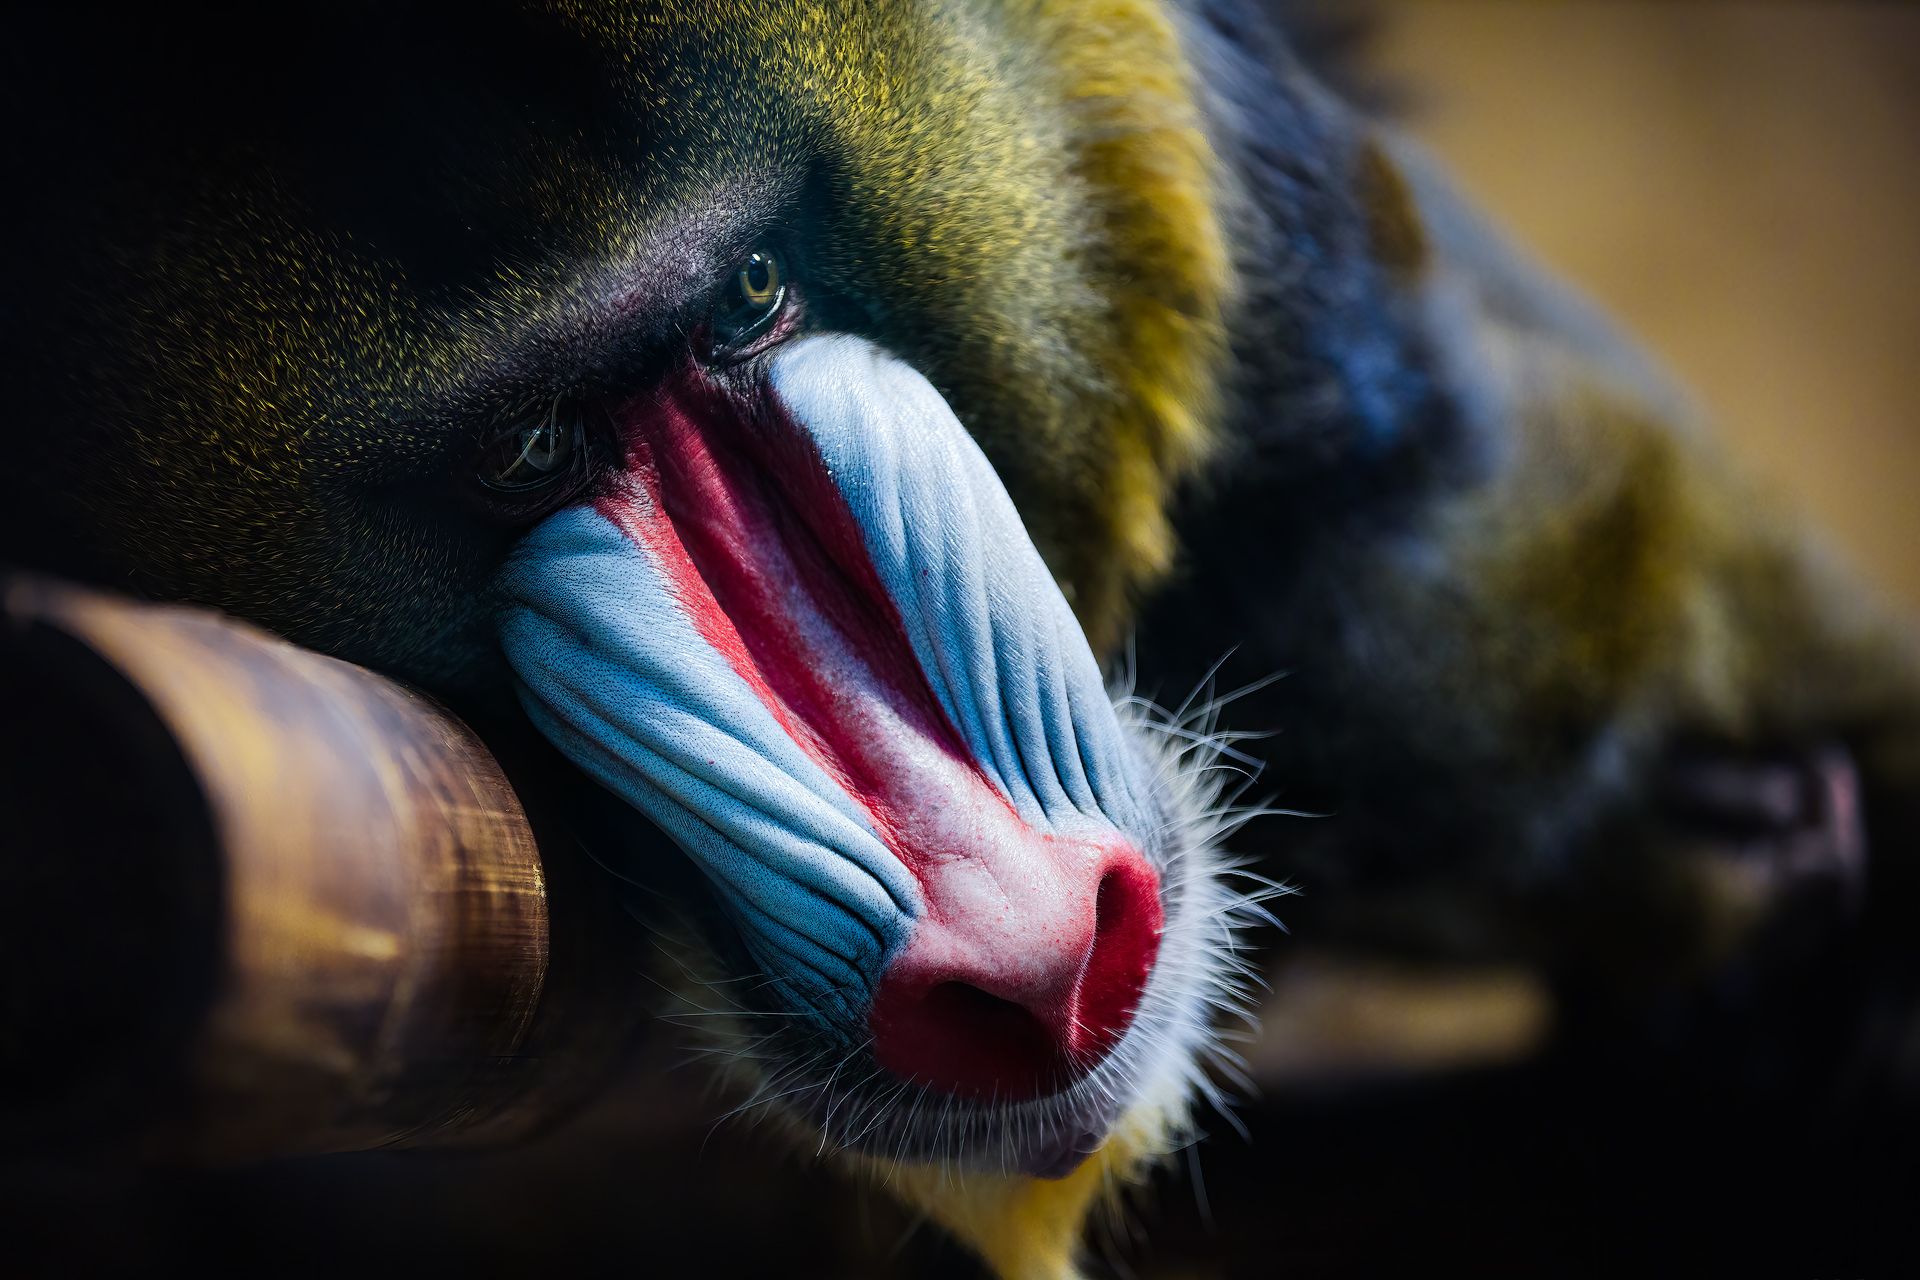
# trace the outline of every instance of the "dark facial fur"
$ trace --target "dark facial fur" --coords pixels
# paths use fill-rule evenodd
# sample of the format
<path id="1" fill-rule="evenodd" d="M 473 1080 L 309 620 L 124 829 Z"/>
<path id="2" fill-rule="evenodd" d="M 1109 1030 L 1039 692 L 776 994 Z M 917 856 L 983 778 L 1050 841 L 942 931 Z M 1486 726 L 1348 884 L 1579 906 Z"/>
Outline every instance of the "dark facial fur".
<path id="1" fill-rule="evenodd" d="M 1721 837 L 1676 824 L 1660 799 L 1680 757 L 1801 765 L 1839 744 L 1876 833 L 1865 910 L 1816 925 L 1820 971 L 1852 994 L 1887 986 L 1904 865 L 1880 853 L 1911 824 L 1916 688 L 1904 633 L 1856 605 L 1792 535 L 1776 533 L 1590 321 L 1515 277 L 1357 114 L 1322 87 L 1250 5 L 1185 5 L 961 4 L 469 7 L 458 16 L 350 9 L 252 27 L 234 17 L 22 18 L 5 57 L 23 195 L 6 206 L 12 281 L 1 324 L 16 374 L 15 495 L 3 515 L 8 558 L 230 610 L 506 719 L 510 683 L 495 640 L 501 567 L 546 511 L 489 506 L 468 481 L 488 435 L 561 396 L 602 404 L 660 385 L 681 367 L 731 266 L 770 237 L 790 256 L 808 328 L 870 338 L 925 376 L 984 449 L 1102 656 L 1128 628 L 1130 599 L 1175 564 L 1166 498 L 1183 481 L 1176 574 L 1134 625 L 1147 691 L 1180 696 L 1232 647 L 1225 685 L 1291 673 L 1230 712 L 1234 728 L 1284 731 L 1254 748 L 1286 803 L 1339 816 L 1268 837 L 1268 870 L 1311 887 L 1304 923 L 1324 937 L 1426 954 L 1527 955 L 1614 995 L 1613 937 L 1631 931 L 1656 985 L 1766 937 L 1778 900 L 1742 906 L 1713 891 Z M 1067 1136 L 1112 1123 L 1133 1155 L 1164 1148 L 1194 1085 L 1196 1036 L 1133 1041 L 1111 1074 L 1166 1085 L 1136 1130 L 1091 1099 L 1110 1078 L 1008 1115 L 917 1125 L 865 1081 L 839 1086 L 805 1032 L 760 1033 L 777 1009 L 747 1000 L 734 1014 L 750 1085 L 842 1144 L 962 1163 L 1019 1163 L 1022 1124 Z M 1105 1167 L 1034 1189 L 914 1166 L 887 1176 L 1005 1269 L 1060 1267 Z M 1216 834 L 1195 768 L 1158 765 L 1177 832 L 1157 856 L 1171 922 L 1161 964 L 1219 992 L 1229 938 L 1196 925 L 1222 897 L 1205 854 Z M 685 902 L 707 944 L 686 963 L 719 991 L 757 967 L 697 892 Z"/>
<path id="2" fill-rule="evenodd" d="M 21 163 L 35 195 L 8 208 L 16 280 L 4 327 L 28 405 L 16 455 L 36 481 L 5 516 L 10 559 L 243 614 L 296 640 L 421 683 L 511 733 L 511 681 L 497 649 L 502 571 L 528 532 L 562 505 L 608 501 L 634 408 L 700 360 L 721 288 L 749 250 L 776 245 L 795 288 L 793 331 L 865 337 L 926 381 L 982 448 L 1096 645 L 1118 635 L 1131 592 L 1168 562 L 1164 497 L 1203 448 L 1229 286 L 1208 158 L 1172 19 L 1153 5 L 1035 5 L 503 6 L 459 14 L 334 9 L 253 26 L 230 15 L 31 16 L 12 42 Z M 1113 1154 L 1059 1191 L 1031 1231 L 1068 1240 L 1088 1198 L 1180 1137 L 1213 1003 L 1233 1003 L 1232 906 L 1208 854 L 1216 832 L 1194 762 L 1131 722 L 1124 728 L 1140 807 L 1133 857 L 1156 878 L 1165 925 L 1151 976 L 1102 1027 L 1072 1089 L 958 1107 L 874 1076 L 844 1017 L 824 1043 L 801 1033 L 760 1038 L 749 1060 L 837 1144 L 952 1168 L 1066 1174 L 1113 1134 Z M 584 479 L 548 502 L 500 502 L 472 482 L 496 435 L 561 403 L 593 408 Z M 748 949 L 710 902 L 689 903 L 726 978 L 754 980 L 791 934 L 763 932 Z M 700 376 L 745 403 L 760 395 L 752 362 Z M 793 994 L 772 982 L 742 1003 L 741 1019 L 792 1012 Z M 997 1226 L 969 1236 L 1003 1260 L 1021 1246 Z"/>
<path id="3" fill-rule="evenodd" d="M 875 333 L 934 381 L 978 432 L 1095 626 L 1107 631 L 1127 583 L 1164 554 L 1154 522 L 1167 464 L 1192 451 L 1189 400 L 1203 394 L 1218 305 L 1206 212 L 1144 203 L 1125 166 L 1179 177 L 1194 144 L 1169 127 L 1116 138 L 1104 103 L 1072 101 L 1073 59 L 1154 38 L 1117 24 L 1093 39 L 1042 13 L 1000 24 L 970 10 L 857 5 L 830 14 L 766 7 L 479 13 L 450 29 L 437 15 L 327 13 L 252 30 L 215 18 L 129 21 L 21 37 L 15 51 L 86 50 L 81 72 L 17 77 L 41 105 L 23 142 L 43 197 L 12 210 L 17 243 L 36 245 L 7 330 L 45 410 L 74 425 L 59 443 L 26 432 L 45 490 L 15 522 L 31 559 L 110 567 L 150 590 L 224 605 L 302 640 L 441 683 L 468 681 L 483 663 L 487 581 L 512 533 L 458 505 L 449 483 L 487 429 L 550 393 L 643 383 L 696 320 L 735 256 L 768 231 L 790 234 L 818 326 Z M 92 466 L 103 448 L 128 466 Z M 934 144 L 957 129 L 967 146 Z"/>
<path id="4" fill-rule="evenodd" d="M 1441 962 L 1536 964 L 1563 998 L 1563 1030 L 1595 1061 L 1710 1080 L 1713 1091 L 1804 1103 L 1845 1090 L 1856 1117 L 1910 1091 L 1888 1026 L 1912 1024 L 1914 970 L 1897 922 L 1908 894 L 1920 679 L 1910 627 L 1876 608 L 1774 503 L 1741 478 L 1646 361 L 1587 308 L 1512 254 L 1430 168 L 1345 107 L 1314 114 L 1322 139 L 1300 145 L 1301 114 L 1267 85 L 1293 83 L 1293 56 L 1232 4 L 1196 5 L 1216 144 L 1231 156 L 1249 246 L 1278 229 L 1307 287 L 1261 300 L 1269 322 L 1235 329 L 1238 382 L 1223 446 L 1180 510 L 1183 568 L 1139 623 L 1144 689 L 1181 692 L 1211 672 L 1220 690 L 1264 682 L 1221 714 L 1231 727 L 1270 734 L 1249 745 L 1282 805 L 1327 816 L 1264 829 L 1265 867 L 1306 889 L 1292 922 L 1318 944 Z"/>

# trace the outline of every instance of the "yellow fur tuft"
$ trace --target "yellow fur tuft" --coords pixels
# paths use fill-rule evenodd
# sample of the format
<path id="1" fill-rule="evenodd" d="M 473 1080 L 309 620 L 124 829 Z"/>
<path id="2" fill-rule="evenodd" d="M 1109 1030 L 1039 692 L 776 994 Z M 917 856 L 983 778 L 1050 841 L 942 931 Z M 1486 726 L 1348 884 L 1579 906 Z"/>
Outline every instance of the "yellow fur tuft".
<path id="1" fill-rule="evenodd" d="M 1166 8 L 1149 0 L 1038 3 L 1036 17 L 1083 136 L 1077 166 L 1104 213 L 1109 241 L 1128 270 L 1112 299 L 1117 316 L 1106 366 L 1119 374 L 1106 415 L 1105 532 L 1125 568 L 1124 574 L 1099 575 L 1089 567 L 1069 567 L 1068 576 L 1084 584 L 1075 604 L 1096 647 L 1116 641 L 1131 590 L 1168 568 L 1174 540 L 1165 510 L 1169 489 L 1205 455 L 1225 344 L 1223 316 L 1232 267 L 1217 208 L 1216 163 L 1194 100 L 1190 71 Z"/>
<path id="2" fill-rule="evenodd" d="M 1067 1177 L 1054 1181 L 1010 1175 L 962 1173 L 922 1164 L 897 1164 L 856 1156 L 854 1163 L 893 1195 L 919 1211 L 973 1248 L 1001 1280 L 1071 1280 L 1080 1275 L 1076 1261 L 1088 1219 L 1141 1177 L 1165 1151 L 1170 1124 L 1162 1107 L 1143 1104 L 1123 1117 L 1104 1146 Z"/>

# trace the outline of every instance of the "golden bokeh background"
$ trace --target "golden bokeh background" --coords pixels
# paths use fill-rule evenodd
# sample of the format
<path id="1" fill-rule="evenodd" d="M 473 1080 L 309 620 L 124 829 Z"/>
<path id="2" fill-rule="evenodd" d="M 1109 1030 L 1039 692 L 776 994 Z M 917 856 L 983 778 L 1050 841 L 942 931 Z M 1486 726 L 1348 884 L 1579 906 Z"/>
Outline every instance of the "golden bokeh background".
<path id="1" fill-rule="evenodd" d="M 1694 391 L 1722 434 L 1760 476 L 1794 499 L 1871 578 L 1920 608 L 1920 6 L 1897 3 L 1717 3 L 1641 0 L 1398 0 L 1385 4 L 1380 61 L 1406 95 L 1406 125 L 1435 150 L 1465 188 L 1545 260 L 1606 307 Z"/>

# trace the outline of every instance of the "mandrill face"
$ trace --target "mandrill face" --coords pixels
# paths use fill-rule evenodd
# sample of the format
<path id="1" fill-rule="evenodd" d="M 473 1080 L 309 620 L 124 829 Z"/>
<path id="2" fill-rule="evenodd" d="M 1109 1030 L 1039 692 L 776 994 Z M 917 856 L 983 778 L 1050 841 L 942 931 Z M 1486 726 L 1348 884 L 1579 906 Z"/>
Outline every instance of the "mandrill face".
<path id="1" fill-rule="evenodd" d="M 988 464 L 943 398 L 914 370 L 860 338 L 798 337 L 753 366 L 718 377 L 695 364 L 612 415 L 626 457 L 595 498 L 545 519 L 513 556 L 503 635 L 531 719 L 568 757 L 668 833 L 709 875 L 769 996 L 796 1018 L 782 1054 L 821 1062 L 819 1080 L 787 1082 L 837 1140 L 909 1154 L 959 1153 L 1034 1174 L 1063 1175 L 1092 1151 L 1147 1075 L 1185 1070 L 1166 1050 L 1191 1050 L 1202 984 L 1155 979 L 1170 909 L 1185 918 L 1210 891 L 1179 828 L 1192 823 L 1152 747 L 1121 728 L 1081 632 Z M 939 1120 L 917 1121 L 900 1096 L 943 1095 Z"/>
<path id="2" fill-rule="evenodd" d="M 693 907 L 761 1086 L 839 1147 L 954 1168 L 1062 1178 L 1124 1127 L 1136 1154 L 1171 1141 L 1199 1079 L 1210 1010 L 1232 1000 L 1236 909 L 1210 853 L 1211 803 L 1195 762 L 1109 698 L 1097 661 L 1122 631 L 1129 589 L 1165 565 L 1164 495 L 1196 456 L 1220 350 L 1225 267 L 1181 50 L 1158 7 L 756 3 L 474 6 L 458 17 L 326 9 L 267 33 L 222 20 L 136 18 L 102 33 L 41 16 L 26 42 L 57 64 L 30 114 L 60 127 L 24 143 L 57 181 L 17 210 L 14 242 L 49 246 L 33 313 L 7 322 L 63 435 L 21 445 L 50 478 L 8 534 L 26 559 L 236 611 L 304 642 L 412 679 L 485 716 L 511 708 L 623 805 L 590 852 L 621 879 L 648 886 L 669 859 L 692 859 L 712 891 Z"/>
<path id="3" fill-rule="evenodd" d="M 1117 716 L 1081 630 L 984 455 L 925 377 L 863 338 L 839 334 L 792 337 L 759 359 L 719 372 L 695 362 L 609 414 L 623 456 L 589 498 L 545 518 L 514 551 L 505 575 L 504 646 L 530 719 L 573 762 L 673 838 L 716 889 L 743 972 L 767 980 L 739 1019 L 767 1012 L 756 1048 L 779 1070 L 786 1103 L 844 1146 L 1050 1177 L 1064 1176 L 1100 1146 L 1119 1115 L 1155 1085 L 1184 1096 L 1222 974 L 1166 938 L 1207 936 L 1225 902 L 1200 843 L 1196 796 L 1163 748 Z"/>

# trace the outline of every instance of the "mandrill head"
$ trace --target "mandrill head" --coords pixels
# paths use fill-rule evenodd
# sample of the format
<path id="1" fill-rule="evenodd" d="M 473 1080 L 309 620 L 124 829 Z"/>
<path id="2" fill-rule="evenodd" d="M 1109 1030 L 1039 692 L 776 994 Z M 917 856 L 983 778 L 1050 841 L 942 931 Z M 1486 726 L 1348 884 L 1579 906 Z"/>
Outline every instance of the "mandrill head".
<path id="1" fill-rule="evenodd" d="M 709 888 L 687 904 L 735 1010 L 749 1069 L 789 1115 L 872 1161 L 1007 1268 L 1060 1253 L 1093 1189 L 1178 1139 L 1218 1008 L 1236 999 L 1231 934 L 1248 903 L 1223 888 L 1203 767 L 1109 697 L 1098 664 L 1124 630 L 1128 593 L 1166 564 L 1165 494 L 1202 451 L 1229 289 L 1209 164 L 1176 31 L 1157 4 L 753 3 L 495 4 L 436 13 L 332 5 L 261 28 L 232 16 L 22 17 L 13 115 L 34 180 L 7 211 L 22 289 L 4 321 L 27 405 L 12 455 L 41 479 L 6 514 L 8 557 L 222 608 L 431 689 L 487 723 L 534 729 L 621 803 L 589 851 L 621 881 L 657 886 L 689 858 Z M 1015 1246 L 1026 1213 L 1063 1239 Z"/>
<path id="2" fill-rule="evenodd" d="M 1150 1087 L 1189 1092 L 1211 1002 L 1231 975 L 1199 954 L 1227 942 L 1199 797 L 1164 746 L 1117 714 L 1081 630 L 990 465 L 943 397 L 915 370 L 865 339 L 844 334 L 776 336 L 760 356 L 721 368 L 692 357 L 657 384 L 607 410 L 615 459 L 588 493 L 537 523 L 506 562 L 500 635 L 529 719 L 564 755 L 670 837 L 707 874 L 726 926 L 720 952 L 738 975 L 765 979 L 736 1010 L 763 1065 L 777 1069 L 783 1105 L 845 1148 L 1054 1179 L 1074 1171 Z M 739 294 L 763 293 L 770 318 L 786 279 L 780 257 L 762 249 L 740 270 Z M 535 472 L 552 428 L 524 430 L 510 466 Z M 640 880 L 616 841 L 603 855 Z"/>
<path id="3" fill-rule="evenodd" d="M 989 465 L 945 401 L 919 373 L 859 337 L 796 336 L 748 368 L 718 371 L 695 362 L 611 413 L 622 458 L 591 497 L 544 519 L 513 554 L 506 576 L 505 649 L 531 720 L 570 759 L 668 833 L 712 879 L 748 970 L 769 977 L 766 994 L 789 1015 L 782 1052 L 821 1063 L 817 1090 L 787 1082 L 833 1138 L 908 1155 L 960 1154 L 998 1167 L 1058 1177 L 1092 1153 L 1158 1053 L 1189 1049 L 1203 986 L 1155 980 L 1170 910 L 1216 909 L 1162 759 L 1120 725 L 1080 630 Z M 782 287 L 778 258 L 761 251 L 740 274 L 743 295 L 762 282 L 770 308 Z M 944 1096 L 937 1121 L 898 1103 L 923 1092 Z"/>

